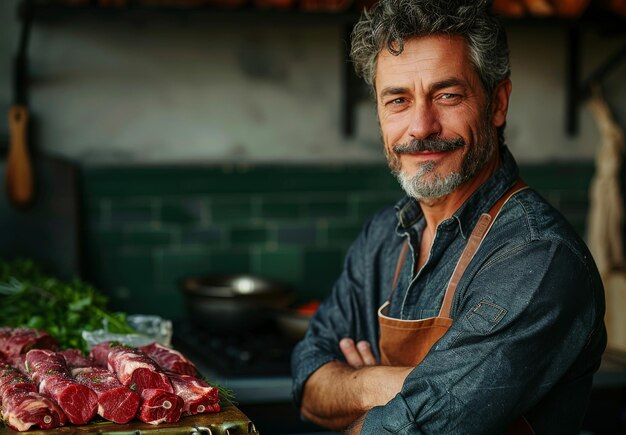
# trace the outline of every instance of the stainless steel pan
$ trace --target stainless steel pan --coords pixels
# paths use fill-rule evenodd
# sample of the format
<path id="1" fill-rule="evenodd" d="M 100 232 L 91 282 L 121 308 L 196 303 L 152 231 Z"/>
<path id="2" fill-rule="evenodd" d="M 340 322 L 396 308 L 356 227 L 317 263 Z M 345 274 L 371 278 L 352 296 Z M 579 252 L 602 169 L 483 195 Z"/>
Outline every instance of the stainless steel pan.
<path id="1" fill-rule="evenodd" d="M 193 277 L 182 280 L 180 288 L 184 295 L 188 314 L 193 323 L 214 333 L 223 335 L 250 331 L 255 327 L 272 318 L 275 309 L 285 308 L 294 300 L 295 292 L 291 286 L 281 282 L 251 275 L 209 275 L 200 277 Z"/>

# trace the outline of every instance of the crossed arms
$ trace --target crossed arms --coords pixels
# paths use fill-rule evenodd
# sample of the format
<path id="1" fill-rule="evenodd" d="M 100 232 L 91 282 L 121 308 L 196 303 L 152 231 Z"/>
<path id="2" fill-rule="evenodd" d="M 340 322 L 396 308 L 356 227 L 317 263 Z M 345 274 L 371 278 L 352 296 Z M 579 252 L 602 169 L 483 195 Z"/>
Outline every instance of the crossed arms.
<path id="1" fill-rule="evenodd" d="M 413 368 L 409 367 L 394 367 L 378 365 L 371 351 L 369 343 L 365 341 L 359 341 L 356 345 L 352 339 L 344 338 L 339 343 L 341 351 L 346 359 L 346 363 L 335 361 L 329 362 L 312 374 L 304 387 L 301 410 L 304 417 L 317 424 L 336 430 L 342 430 L 349 426 L 347 434 L 359 434 L 363 417 L 372 407 L 384 405 L 400 391 L 405 379 Z"/>

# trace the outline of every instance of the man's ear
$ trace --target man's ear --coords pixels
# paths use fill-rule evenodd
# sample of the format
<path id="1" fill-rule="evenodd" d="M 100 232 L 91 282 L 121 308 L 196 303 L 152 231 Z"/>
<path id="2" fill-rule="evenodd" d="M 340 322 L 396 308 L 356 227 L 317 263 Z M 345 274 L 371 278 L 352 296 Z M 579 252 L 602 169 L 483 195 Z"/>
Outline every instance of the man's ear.
<path id="1" fill-rule="evenodd" d="M 495 88 L 492 95 L 492 122 L 496 128 L 505 124 L 508 108 L 510 95 L 512 90 L 512 82 L 508 79 L 503 79 Z"/>

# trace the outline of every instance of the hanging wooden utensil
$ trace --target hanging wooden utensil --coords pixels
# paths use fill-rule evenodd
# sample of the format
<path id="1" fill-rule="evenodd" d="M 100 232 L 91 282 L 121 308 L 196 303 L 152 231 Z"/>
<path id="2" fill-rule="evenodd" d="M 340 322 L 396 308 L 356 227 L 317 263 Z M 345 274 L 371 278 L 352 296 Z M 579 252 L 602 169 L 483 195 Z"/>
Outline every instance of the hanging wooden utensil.
<path id="1" fill-rule="evenodd" d="M 34 7 L 33 2 L 25 2 L 25 6 L 20 14 L 21 24 L 18 49 L 13 64 L 13 104 L 9 110 L 8 118 L 10 139 L 8 156 L 6 162 L 5 175 L 6 191 L 9 202 L 17 207 L 23 207 L 28 205 L 33 201 L 35 190 L 34 173 L 27 138 L 29 119 L 29 114 L 27 109 L 28 77 L 27 50 L 29 37 L 34 15 Z"/>
<path id="2" fill-rule="evenodd" d="M 9 130 L 10 136 L 9 151 L 6 166 L 5 177 L 7 193 L 8 198 L 14 205 L 23 207 L 27 205 L 32 201 L 34 194 L 34 185 L 32 165 L 28 148 L 27 137 L 28 112 L 25 106 L 21 105 L 13 105 L 9 111 Z"/>

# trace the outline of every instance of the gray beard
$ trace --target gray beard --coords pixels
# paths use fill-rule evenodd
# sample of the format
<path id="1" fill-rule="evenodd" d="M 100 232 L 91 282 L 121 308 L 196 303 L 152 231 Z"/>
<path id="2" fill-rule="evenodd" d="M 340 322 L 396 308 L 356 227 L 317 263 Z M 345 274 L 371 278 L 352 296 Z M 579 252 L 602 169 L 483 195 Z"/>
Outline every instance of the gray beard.
<path id="1" fill-rule="evenodd" d="M 422 163 L 412 177 L 402 170 L 398 154 L 394 152 L 387 154 L 389 165 L 391 170 L 408 196 L 412 197 L 419 201 L 423 200 L 440 198 L 453 192 L 462 184 L 475 176 L 487 163 L 491 158 L 497 147 L 495 128 L 491 124 L 491 118 L 489 114 L 489 108 L 487 108 L 483 124 L 478 133 L 477 141 L 464 157 L 459 170 L 442 176 L 434 173 L 437 163 L 432 160 Z M 403 144 L 396 147 L 400 152 L 409 145 Z M 432 142 L 438 139 L 431 139 Z"/>
<path id="2" fill-rule="evenodd" d="M 411 176 L 404 172 L 400 171 L 394 174 L 398 180 L 401 186 L 408 196 L 412 197 L 419 200 L 439 198 L 452 192 L 460 186 L 466 180 L 460 172 L 453 172 L 443 177 L 439 175 L 431 174 L 437 165 L 432 161 L 428 161 L 421 165 L 416 174 Z M 427 181 L 424 178 L 429 175 L 431 179 Z"/>

